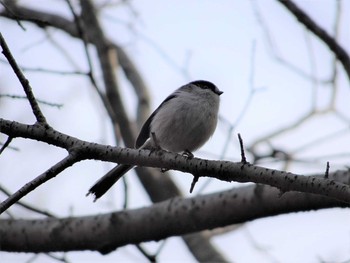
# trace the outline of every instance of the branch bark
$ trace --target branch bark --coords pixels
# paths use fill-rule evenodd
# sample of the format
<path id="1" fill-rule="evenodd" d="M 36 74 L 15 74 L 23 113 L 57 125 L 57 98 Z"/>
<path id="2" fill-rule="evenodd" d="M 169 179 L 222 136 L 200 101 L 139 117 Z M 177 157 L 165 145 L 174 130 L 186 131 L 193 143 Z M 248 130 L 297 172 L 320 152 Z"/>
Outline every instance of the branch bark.
<path id="1" fill-rule="evenodd" d="M 259 191 L 254 184 L 218 193 L 183 199 L 178 197 L 153 205 L 149 207 L 93 216 L 57 219 L 15 220 L 0 220 L 0 248 L 5 251 L 22 252 L 45 252 L 83 250 L 96 250 L 102 253 L 107 253 L 127 244 L 135 244 L 148 241 L 157 241 L 172 236 L 181 235 L 208 229 L 246 222 L 254 219 L 286 213 L 333 207 L 348 207 L 348 204 L 317 195 L 292 192 L 286 193 L 281 197 L 278 189 L 268 186 L 259 186 Z M 335 173 L 330 175 L 332 179 L 342 182 L 350 181 L 349 171 Z"/>
<path id="2" fill-rule="evenodd" d="M 179 154 L 162 151 L 154 151 L 116 147 L 83 141 L 65 134 L 59 132 L 51 128 L 46 128 L 41 125 L 27 125 L 16 122 L 5 120 L 0 118 L 0 132 L 14 138 L 19 137 L 40 141 L 63 148 L 69 151 L 74 150 L 80 160 L 85 160 L 90 159 L 128 164 L 142 166 L 172 169 L 188 173 L 194 174 L 200 177 L 212 177 L 223 181 L 232 182 L 251 182 L 273 186 L 279 188 L 283 193 L 289 191 L 297 191 L 317 194 L 333 198 L 343 202 L 350 203 L 350 189 L 349 185 L 337 182 L 328 178 L 300 175 L 261 167 L 250 164 L 237 163 L 226 161 L 212 161 L 204 159 L 195 158 L 189 159 Z"/>

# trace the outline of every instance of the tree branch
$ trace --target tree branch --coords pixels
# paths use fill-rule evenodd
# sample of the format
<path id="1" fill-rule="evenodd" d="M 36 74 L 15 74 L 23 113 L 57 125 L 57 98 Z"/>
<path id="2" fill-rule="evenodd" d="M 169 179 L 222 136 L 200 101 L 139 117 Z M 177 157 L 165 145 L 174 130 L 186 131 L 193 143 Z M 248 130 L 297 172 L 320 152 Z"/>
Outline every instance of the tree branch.
<path id="1" fill-rule="evenodd" d="M 43 215 L 47 217 L 55 217 L 55 218 L 57 217 L 50 212 L 41 210 L 33 206 L 23 202 L 19 201 L 15 203 L 17 205 L 35 213 Z M 0 185 L 0 191 L 4 193 L 5 195 L 10 196 L 11 196 L 11 192 L 5 189 Z"/>
<path id="2" fill-rule="evenodd" d="M 278 189 L 267 186 L 261 188 L 259 192 L 255 191 L 256 186 L 250 185 L 218 193 L 183 199 L 178 197 L 170 200 L 155 204 L 150 207 L 128 210 L 114 213 L 83 217 L 56 219 L 16 220 L 0 220 L 0 249 L 5 251 L 28 252 L 45 252 L 83 250 L 96 250 L 102 253 L 107 253 L 127 244 L 135 244 L 148 241 L 157 241 L 172 236 L 187 234 L 193 232 L 240 223 L 259 218 L 293 212 L 332 207 L 348 207 L 347 204 L 317 195 L 290 192 L 280 197 Z M 349 173 L 339 173 L 342 183 L 349 180 Z M 336 181 L 338 175 L 337 173 L 329 175 Z"/>
<path id="3" fill-rule="evenodd" d="M 350 204 L 350 187 L 345 184 L 339 183 L 329 179 L 295 174 L 261 167 L 246 163 L 243 167 L 241 162 L 235 163 L 227 161 L 212 161 L 204 159 L 195 158 L 189 159 L 179 154 L 162 151 L 154 151 L 116 147 L 83 141 L 52 129 L 47 129 L 39 125 L 27 125 L 2 119 L 0 117 L 0 132 L 13 137 L 21 137 L 45 142 L 71 151 L 73 149 L 79 156 L 79 160 L 83 160 L 90 159 L 128 164 L 142 166 L 172 169 L 197 175 L 201 177 L 212 177 L 224 181 L 230 182 L 234 181 L 239 182 L 252 182 L 269 185 L 279 188 L 282 192 L 293 191 L 297 191 L 318 194 L 327 196 Z"/>
<path id="4" fill-rule="evenodd" d="M 0 149 L 0 156 L 4 150 L 9 146 L 12 141 L 13 138 L 9 136 L 6 141 L 2 146 Z"/>
<path id="5" fill-rule="evenodd" d="M 7 210 L 10 207 L 18 201 L 23 197 L 29 193 L 34 190 L 39 186 L 51 179 L 67 168 L 71 166 L 79 160 L 75 154 L 69 154 L 68 156 L 56 164 L 33 180 L 29 182 L 19 189 L 18 191 L 11 195 L 4 201 L 0 203 L 0 214 Z"/>
<path id="6" fill-rule="evenodd" d="M 39 105 L 36 100 L 29 82 L 23 74 L 17 64 L 8 47 L 6 42 L 1 33 L 0 34 L 0 44 L 2 48 L 2 52 L 8 61 L 17 77 L 20 82 L 21 83 L 27 97 L 32 109 L 33 113 L 36 118 L 37 122 L 43 124 L 48 125 L 45 118 L 40 109 Z"/>
<path id="7" fill-rule="evenodd" d="M 276 0 L 291 12 L 297 19 L 301 23 L 309 30 L 316 35 L 319 39 L 323 41 L 334 54 L 341 63 L 350 81 L 350 58 L 348 54 L 344 48 L 331 36 L 322 28 L 313 21 L 310 16 L 297 6 L 293 1 L 289 0 Z"/>
<path id="8" fill-rule="evenodd" d="M 119 50 L 121 51 L 117 51 L 118 55 L 118 59 L 120 64 L 122 64 L 121 60 L 120 62 L 121 59 L 120 59 L 123 55 L 123 50 Z M 48 25 L 50 24 L 48 23 L 43 23 L 43 25 L 47 26 Z M 122 66 L 122 67 L 125 72 L 126 68 L 126 67 Z M 31 21 L 36 21 L 34 19 Z M 127 76 L 128 78 L 128 74 L 126 74 Z"/>

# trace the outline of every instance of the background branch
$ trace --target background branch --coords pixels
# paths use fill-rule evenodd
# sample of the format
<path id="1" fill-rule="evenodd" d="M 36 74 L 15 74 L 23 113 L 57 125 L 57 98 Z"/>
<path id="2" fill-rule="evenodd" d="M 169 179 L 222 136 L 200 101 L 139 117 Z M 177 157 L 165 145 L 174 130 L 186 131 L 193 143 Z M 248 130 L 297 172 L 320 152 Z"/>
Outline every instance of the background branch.
<path id="1" fill-rule="evenodd" d="M 348 54 L 344 48 L 331 36 L 322 28 L 311 19 L 311 17 L 300 8 L 291 0 L 276 0 L 281 4 L 289 10 L 297 19 L 297 20 L 313 33 L 328 46 L 329 49 L 331 50 L 342 65 L 347 75 L 350 81 L 350 58 Z"/>
<path id="2" fill-rule="evenodd" d="M 80 0 L 82 11 L 82 18 L 85 24 L 89 29 L 90 38 L 97 49 L 103 73 L 107 97 L 112 105 L 117 118 L 117 124 L 120 129 L 123 140 L 126 146 L 133 147 L 135 142 L 136 134 L 126 113 L 123 102 L 120 96 L 117 77 L 114 72 L 119 66 L 116 62 L 121 62 L 119 58 L 121 55 L 125 62 L 123 67 L 126 75 L 135 89 L 139 101 L 138 106 L 138 123 L 143 122 L 148 114 L 148 95 L 142 81 L 140 81 L 139 75 L 131 63 L 129 59 L 125 59 L 126 55 L 121 48 L 113 44 L 106 38 L 97 18 L 95 10 L 92 1 Z M 150 170 L 138 169 L 136 171 L 142 184 L 147 192 L 150 196 L 153 202 L 162 201 L 175 196 L 181 195 L 180 191 L 173 181 L 169 177 L 164 175 L 160 176 L 159 172 L 150 172 Z M 211 257 L 207 258 L 208 261 L 215 260 L 225 261 L 223 257 L 215 249 L 209 242 L 207 238 L 201 236 L 196 239 L 202 241 L 195 244 L 199 247 L 203 245 L 208 248 L 211 247 L 210 252 Z M 188 244 L 188 238 L 184 240 Z M 199 249 L 190 251 L 201 251 Z M 195 257 L 200 258 L 194 253 Z"/>
<path id="3" fill-rule="evenodd" d="M 143 3 L 82 1 L 52 1 L 51 14 L 44 7 L 38 11 L 34 3 L 5 0 L 5 8 L 0 8 L 0 17 L 5 25 L 2 32 L 21 66 L 25 69 L 37 96 L 46 101 L 60 100 L 66 106 L 59 111 L 51 107 L 42 108 L 53 129 L 38 125 L 25 125 L 32 116 L 20 100 L 12 99 L 1 100 L 0 140 L 5 142 L 9 135 L 18 152 L 6 151 L 1 154 L 0 165 L 4 169 L 2 185 L 14 192 L 27 182 L 32 181 L 31 174 L 40 174 L 63 157 L 54 145 L 78 156 L 80 160 L 97 160 L 137 164 L 141 166 L 168 167 L 192 173 L 200 171 L 208 180 L 199 179 L 197 188 L 202 194 L 219 191 L 224 202 L 216 202 L 220 213 L 213 214 L 209 210 L 211 199 L 193 199 L 187 216 L 186 204 L 180 199 L 177 211 L 190 225 L 183 228 L 183 238 L 196 261 L 235 261 L 249 257 L 249 261 L 259 262 L 273 260 L 286 262 L 277 236 L 285 230 L 284 220 L 289 220 L 288 229 L 301 229 L 308 236 L 301 242 L 293 242 L 297 231 L 290 231 L 288 245 L 306 261 L 312 261 L 311 255 L 326 261 L 327 253 L 334 255 L 333 249 L 337 249 L 337 261 L 344 261 L 346 239 L 346 210 L 335 209 L 266 219 L 257 222 L 241 221 L 234 233 L 229 223 L 221 230 L 197 232 L 195 216 L 203 227 L 218 224 L 216 218 L 231 212 L 233 222 L 245 213 L 262 210 L 261 217 L 268 216 L 276 203 L 287 196 L 288 201 L 282 204 L 286 211 L 291 211 L 294 204 L 293 191 L 313 192 L 347 201 L 349 185 L 347 181 L 324 177 L 325 162 L 330 161 L 331 171 L 345 169 L 349 156 L 348 108 L 346 103 L 349 97 L 348 72 L 341 70 L 342 63 L 332 49 L 324 49 L 324 42 L 312 37 L 311 29 L 300 30 L 300 24 L 290 19 L 278 1 L 253 5 L 257 11 L 252 13 L 251 6 L 237 2 L 223 1 L 220 6 L 209 2 L 192 9 L 188 3 L 180 21 L 174 12 L 177 2 L 158 7 L 165 16 L 154 16 L 146 11 L 153 8 Z M 224 90 L 218 128 L 213 138 L 196 155 L 202 158 L 187 162 L 180 156 L 162 152 L 140 152 L 130 149 L 107 146 L 112 145 L 133 147 L 134 135 L 127 132 L 137 130 L 148 116 L 151 103 L 144 80 L 148 82 L 156 102 L 184 82 L 189 76 L 211 80 Z M 191 177 L 180 173 L 173 177 L 178 186 L 169 178 L 169 173 L 163 174 L 157 169 L 139 167 L 135 169 L 142 186 L 132 172 L 124 178 L 125 190 L 118 184 L 96 205 L 83 195 L 95 178 L 86 180 L 84 175 L 98 177 L 111 165 L 85 161 L 63 173 L 70 178 L 62 176 L 27 196 L 26 203 L 32 203 L 40 209 L 53 211 L 65 220 L 67 215 L 84 220 L 81 215 L 111 212 L 122 208 L 128 215 L 137 216 L 131 208 L 146 206 L 149 220 L 158 213 L 149 203 L 187 194 Z M 345 30 L 349 16 L 346 2 L 299 5 L 305 14 L 313 14 L 316 19 L 312 21 L 321 28 L 330 28 L 335 42 L 349 43 Z M 113 260 L 125 260 L 124 252 L 149 260 L 192 257 L 176 247 L 180 239 L 170 239 L 157 244 L 152 242 L 126 248 L 105 257 L 98 256 L 94 261 Z M 243 166 L 239 163 L 208 161 L 214 159 L 239 159 L 238 144 L 233 131 L 241 133 L 248 148 L 247 161 L 253 160 L 254 166 Z M 168 218 L 164 216 L 153 236 L 134 232 L 130 223 L 131 233 L 147 240 L 155 240 L 161 235 L 167 236 L 178 235 L 175 224 L 164 232 Z M 312 240 L 317 229 L 306 223 L 310 217 L 318 222 L 323 234 L 335 239 L 331 246 L 326 242 L 305 250 L 306 238 L 314 245 L 321 239 Z M 225 189 L 232 187 L 241 187 L 251 195 L 235 206 L 227 205 L 226 200 L 233 199 L 240 190 L 227 197 Z M 1 84 L 2 94 L 13 94 L 12 88 L 17 85 L 9 69 L 1 63 L 5 78 Z M 26 210 L 13 206 L 1 218 L 26 217 Z M 107 243 L 94 249 L 104 252 L 117 248 L 119 240 L 114 243 Z M 276 194 L 262 208 L 260 199 L 270 192 Z M 242 182 L 259 182 L 258 186 L 224 183 L 231 180 Z M 58 236 L 54 225 L 51 238 L 65 242 L 69 238 Z M 10 180 L 5 174 L 21 175 L 19 181 Z M 60 74 L 33 74 L 31 69 Z M 328 199 L 336 204 L 332 207 L 347 206 L 344 202 Z M 57 199 L 61 189 L 65 189 L 67 198 Z M 90 224 L 83 233 L 90 236 L 94 225 Z M 257 22 L 228 27 L 243 22 L 242 18 Z M 304 211 L 323 208 L 314 203 Z M 6 257 L 18 259 L 18 254 L 2 253 Z M 64 230 L 64 222 L 54 219 L 58 226 Z M 24 228 L 29 227 L 34 221 L 23 221 Z M 122 212 L 114 216 L 123 223 Z M 322 12 L 322 26 L 316 24 Z M 265 186 L 259 183 L 275 185 L 278 189 Z M 191 59 L 190 64 L 183 64 L 184 58 Z M 337 223 L 331 217 L 338 212 Z M 125 105 L 117 104 L 116 95 Z M 316 173 L 322 176 L 299 176 Z M 217 249 L 210 241 L 214 236 Z M 85 257 L 87 253 L 76 253 L 80 257 Z M 47 226 L 46 221 L 34 222 Z M 145 254 L 135 251 L 138 246 Z M 25 32 L 15 24 L 20 23 Z M 141 242 L 130 237 L 131 242 Z M 254 43 L 251 50 L 247 43 Z M 257 167 L 257 163 L 269 169 Z M 74 253 L 68 253 L 64 261 Z M 170 211 L 169 216 L 178 217 Z M 321 12 L 314 13 L 313 7 Z M 94 88 L 93 93 L 87 87 Z M 210 180 L 211 184 L 202 184 Z"/>
<path id="4" fill-rule="evenodd" d="M 47 217 L 57 218 L 56 217 L 58 216 L 53 215 L 51 212 L 45 211 L 42 210 L 24 202 L 18 201 L 17 200 L 16 205 L 17 205 L 24 208 L 37 214 L 43 215 Z M 12 195 L 10 192 L 0 185 L 0 191 L 2 192 L 9 197 Z"/>
<path id="5" fill-rule="evenodd" d="M 108 253 L 121 246 L 148 241 L 156 241 L 171 236 L 236 224 L 264 217 L 287 213 L 332 207 L 348 207 L 347 204 L 320 196 L 294 192 L 289 192 L 280 197 L 279 190 L 273 187 L 265 186 L 256 191 L 256 186 L 251 185 L 217 193 L 184 199 L 176 198 L 155 204 L 146 208 L 142 208 L 107 214 L 73 218 L 28 220 L 0 220 L 0 248 L 5 251 L 23 251 L 24 247 L 26 252 L 43 252 L 85 250 L 96 250 L 102 253 Z M 349 181 L 350 176 L 348 172 L 339 172 L 329 175 L 334 180 Z M 86 228 L 92 230 L 87 232 Z"/>

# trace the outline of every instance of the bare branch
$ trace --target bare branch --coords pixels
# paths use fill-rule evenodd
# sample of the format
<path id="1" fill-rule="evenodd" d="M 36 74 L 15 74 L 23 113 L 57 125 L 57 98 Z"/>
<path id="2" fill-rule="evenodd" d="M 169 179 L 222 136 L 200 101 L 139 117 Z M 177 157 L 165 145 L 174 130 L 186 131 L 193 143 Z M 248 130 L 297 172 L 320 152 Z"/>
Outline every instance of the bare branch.
<path id="1" fill-rule="evenodd" d="M 7 140 L 6 141 L 2 146 L 0 150 L 0 156 L 4 150 L 8 147 L 11 142 L 13 138 L 14 137 L 8 136 Z"/>
<path id="2" fill-rule="evenodd" d="M 241 158 L 241 162 L 243 165 L 248 164 L 247 160 L 246 159 L 245 153 L 243 140 L 240 134 L 241 133 L 238 133 L 238 137 L 240 146 Z"/>
<path id="3" fill-rule="evenodd" d="M 129 244 L 136 244 L 147 241 L 156 241 L 168 237 L 245 222 L 254 219 L 286 213 L 339 206 L 348 208 L 347 204 L 317 195 L 313 195 L 294 192 L 285 193 L 282 197 L 278 199 L 279 189 L 266 186 L 262 188 L 259 195 L 255 194 L 255 185 L 238 188 L 234 188 L 228 191 L 185 199 L 177 198 L 155 204 L 150 207 L 128 210 L 107 214 L 73 218 L 29 220 L 0 220 L 0 249 L 6 251 L 15 251 L 36 252 L 71 251 L 76 250 L 93 250 L 108 253 L 119 247 Z M 349 181 L 349 173 L 343 173 L 340 182 Z M 332 179 L 337 180 L 337 173 L 330 175 Z"/>
<path id="4" fill-rule="evenodd" d="M 29 182 L 22 187 L 16 192 L 10 196 L 4 201 L 0 204 L 0 214 L 2 213 L 18 201 L 23 197 L 35 189 L 42 184 L 53 178 L 68 167 L 72 165 L 79 160 L 75 154 L 71 154 L 53 166 L 45 172 L 30 182 Z"/>
<path id="5" fill-rule="evenodd" d="M 327 164 L 325 173 L 324 177 L 325 175 L 325 178 L 329 178 L 329 173 L 330 165 L 328 161 L 327 160 Z"/>
<path id="6" fill-rule="evenodd" d="M 114 122 L 115 122 L 119 121 L 117 120 L 111 105 L 108 99 L 98 86 L 94 76 L 92 61 L 88 48 L 88 44 L 87 35 L 85 32 L 85 29 L 81 20 L 81 19 L 76 13 L 70 1 L 71 0 L 66 0 L 67 3 L 72 13 L 77 27 L 78 33 L 83 43 L 85 53 L 89 68 L 89 72 L 87 74 L 95 90 L 104 104 L 105 108 L 110 116 Z"/>
<path id="7" fill-rule="evenodd" d="M 24 7 L 18 5 L 13 2 L 10 2 L 11 4 L 7 10 L 0 11 L 0 16 L 2 16 L 11 19 L 28 21 L 40 27 L 44 28 L 48 26 L 58 28 L 74 37 L 79 37 L 79 34 L 76 25 L 67 19 L 61 16 Z M 132 85 L 139 100 L 139 110 L 138 110 L 141 122 L 145 115 L 142 113 L 149 111 L 149 97 L 148 90 L 141 76 L 136 67 L 125 51 L 121 47 L 114 43 L 108 42 L 109 47 L 114 49 L 117 51 L 113 55 L 115 56 L 125 75 Z M 93 30 L 87 32 L 87 39 L 89 43 L 94 43 Z M 131 140 L 129 145 L 133 145 L 133 140 Z"/>
<path id="8" fill-rule="evenodd" d="M 21 201 L 16 202 L 17 205 L 22 207 L 28 210 L 36 213 L 39 214 L 49 217 L 54 218 L 56 218 L 56 216 L 49 212 L 45 211 L 42 210 L 26 203 Z M 10 197 L 11 195 L 11 193 L 3 187 L 0 184 L 0 191 L 4 193 L 5 194 Z"/>
<path id="9" fill-rule="evenodd" d="M 311 81 L 319 81 L 316 79 L 310 74 L 304 71 L 304 70 L 293 64 L 287 60 L 281 55 L 279 50 L 270 31 L 264 18 L 263 17 L 259 8 L 259 3 L 261 2 L 251 0 L 251 4 L 252 2 L 253 11 L 258 21 L 258 23 L 261 27 L 264 33 L 264 36 L 270 49 L 272 58 L 284 67 L 285 67 L 292 72 L 305 79 Z M 323 81 L 325 83 L 329 81 Z"/>
<path id="10" fill-rule="evenodd" d="M 35 100 L 40 104 L 46 105 L 48 106 L 60 108 L 63 107 L 63 104 L 53 103 L 38 99 Z M 0 98 L 4 97 L 8 98 L 17 99 L 27 99 L 27 97 L 23 96 L 7 94 L 0 94 Z"/>
<path id="11" fill-rule="evenodd" d="M 22 85 L 30 104 L 33 112 L 36 118 L 39 123 L 47 125 L 46 119 L 42 113 L 33 93 L 28 80 L 25 77 L 18 66 L 7 45 L 1 33 L 0 34 L 0 44 L 3 50 L 2 52 L 7 59 L 11 66 L 18 79 Z"/>
<path id="12" fill-rule="evenodd" d="M 346 73 L 350 81 L 350 58 L 348 54 L 344 48 L 331 36 L 322 28 L 314 21 L 313 22 L 312 18 L 296 5 L 293 1 L 289 0 L 276 0 L 288 9 L 297 19 L 301 23 L 309 30 L 316 35 L 319 39 L 323 41 L 334 54 L 343 66 Z"/>
<path id="13" fill-rule="evenodd" d="M 87 73 L 79 71 L 71 71 L 59 70 L 43 68 L 35 68 L 27 67 L 20 65 L 19 66 L 23 72 L 29 71 L 32 72 L 44 73 L 62 75 L 78 75 L 87 76 Z M 8 64 L 8 62 L 6 60 L 0 59 L 0 63 Z"/>
<path id="14" fill-rule="evenodd" d="M 0 0 L 0 4 L 3 5 L 7 12 L 10 12 L 8 13 L 12 14 L 13 17 L 15 17 L 11 10 L 10 9 L 7 4 L 9 2 L 5 0 L 1 1 Z M 19 19 L 15 18 L 16 21 L 19 26 L 25 31 L 26 29 L 23 25 Z"/>
<path id="15" fill-rule="evenodd" d="M 1 132 L 14 137 L 20 137 L 38 140 L 70 150 L 74 149 L 79 156 L 80 160 L 91 159 L 115 162 L 133 165 L 171 169 L 180 171 L 203 177 L 212 177 L 224 181 L 230 182 L 234 181 L 239 182 L 252 182 L 270 185 L 279 188 L 284 192 L 289 191 L 297 191 L 318 194 L 334 198 L 344 202 L 350 203 L 350 187 L 345 184 L 341 184 L 328 179 L 301 175 L 255 166 L 248 163 L 244 165 L 240 162 L 236 163 L 225 161 L 212 161 L 196 158 L 189 159 L 179 154 L 162 151 L 154 151 L 116 147 L 107 146 L 95 143 L 90 143 L 61 133 L 53 129 L 46 129 L 40 125 L 26 125 L 15 122 L 5 120 L 0 118 L 0 128 Z M 73 161 L 76 162 L 73 156 Z"/>

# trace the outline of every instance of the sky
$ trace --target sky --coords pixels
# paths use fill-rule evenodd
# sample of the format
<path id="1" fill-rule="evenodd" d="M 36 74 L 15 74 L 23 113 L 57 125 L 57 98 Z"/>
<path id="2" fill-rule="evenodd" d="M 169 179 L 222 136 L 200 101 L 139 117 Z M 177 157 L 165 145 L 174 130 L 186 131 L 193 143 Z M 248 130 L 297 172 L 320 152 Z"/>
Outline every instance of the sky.
<path id="1" fill-rule="evenodd" d="M 306 30 L 276 0 L 253 1 L 197 1 L 142 1 L 138 0 L 106 7 L 101 14 L 101 22 L 108 37 L 123 47 L 135 63 L 150 90 L 153 110 L 176 88 L 194 79 L 206 79 L 216 84 L 225 93 L 221 96 L 220 119 L 215 134 L 205 146 L 195 153 L 197 157 L 238 161 L 240 157 L 236 133 L 241 133 L 247 147 L 260 139 L 298 120 L 312 109 L 317 109 L 319 113 L 293 129 L 271 139 L 270 144 L 294 154 L 299 161 L 286 166 L 281 162 L 264 162 L 259 165 L 305 174 L 323 173 L 326 161 L 331 160 L 331 170 L 344 169 L 349 160 L 350 134 L 346 131 L 350 117 L 348 102 L 350 97 L 349 82 L 341 66 L 337 65 L 338 73 L 335 109 L 345 118 L 327 110 L 334 90 L 322 82 L 331 76 L 333 59 L 326 46 Z M 346 209 L 328 209 L 326 210 L 290 214 L 256 220 L 242 225 L 239 229 L 214 238 L 213 242 L 225 256 L 233 262 L 342 262 L 350 259 L 350 212 Z M 112 129 L 102 105 L 87 78 L 80 76 L 66 76 L 25 70 L 37 99 L 64 105 L 60 109 L 43 105 L 42 109 L 48 121 L 55 129 L 84 140 L 114 145 Z M 78 163 L 24 198 L 28 202 L 61 216 L 96 214 L 122 208 L 122 185 L 116 185 L 106 197 L 96 204 L 84 196 L 86 191 L 99 177 L 112 168 L 113 164 L 89 161 Z M 57 30 L 51 29 L 46 33 L 28 23 L 24 23 L 25 31 L 12 21 L 0 18 L 0 29 L 18 63 L 24 68 L 40 68 L 70 71 L 88 69 L 82 44 Z M 0 156 L 0 183 L 12 192 L 47 169 L 65 156 L 65 151 L 38 142 L 16 139 L 12 145 L 21 151 L 7 150 Z M 133 246 L 126 246 L 106 256 L 93 252 L 71 253 L 67 255 L 70 262 L 147 262 Z M 336 1 L 299 0 L 295 2 L 333 36 L 336 10 Z M 0 117 L 33 124 L 34 118 L 27 101 L 0 98 Z M 168 238 L 159 256 L 159 262 L 196 262 L 179 238 Z M 23 90 L 9 67 L 0 62 L 0 94 L 23 95 Z M 21 0 L 23 4 L 70 18 L 70 12 L 63 0 Z M 342 9 L 339 25 L 338 41 L 349 53 L 350 33 L 349 25 L 350 3 L 342 0 Z M 132 172 L 127 178 L 130 189 L 130 208 L 149 206 L 149 200 Z M 122 74 L 119 74 L 121 90 L 129 116 L 135 118 L 135 95 Z M 240 186 L 217 181 L 200 179 L 197 187 L 207 193 Z M 31 258 L 32 254 L 15 254 L 0 252 L 1 262 L 22 262 Z M 187 196 L 192 177 L 175 172 L 173 177 Z M 21 209 L 13 208 L 13 215 L 28 218 L 37 216 Z M 269 149 L 269 143 L 257 143 L 258 150 L 263 152 Z M 155 252 L 160 243 L 150 242 L 145 246 Z M 313 81 L 296 72 L 293 67 L 319 80 Z M 47 255 L 41 255 L 32 262 L 49 262 Z M 95 62 L 94 71 L 97 79 L 102 76 Z M 231 140 L 226 142 L 230 127 L 228 123 L 233 127 Z M 96 63 L 94 49 L 89 50 Z M 96 1 L 99 6 L 110 1 Z M 0 134 L 0 143 L 6 140 Z"/>

